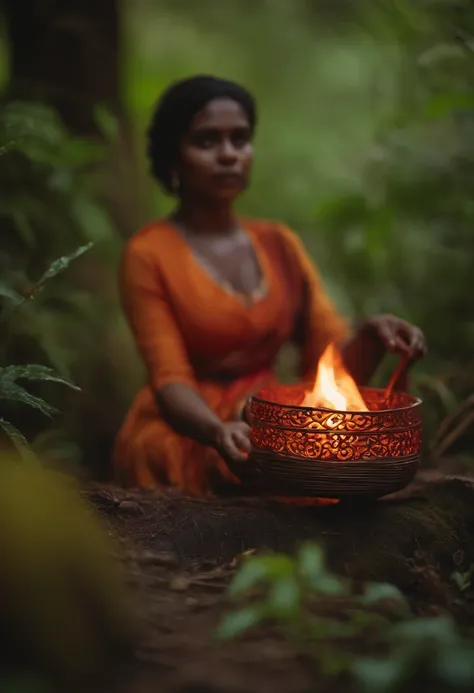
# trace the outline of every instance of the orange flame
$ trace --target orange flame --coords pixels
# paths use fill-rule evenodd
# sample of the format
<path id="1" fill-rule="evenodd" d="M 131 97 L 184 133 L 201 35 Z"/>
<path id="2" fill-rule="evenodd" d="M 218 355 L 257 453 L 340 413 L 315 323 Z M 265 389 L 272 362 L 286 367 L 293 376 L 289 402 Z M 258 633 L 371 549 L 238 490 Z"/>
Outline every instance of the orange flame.
<path id="1" fill-rule="evenodd" d="M 317 407 L 324 407 L 330 409 L 344 411 L 369 411 L 359 391 L 355 382 L 344 367 L 340 353 L 336 349 L 334 344 L 330 344 L 326 349 L 320 359 L 313 390 L 307 393 L 302 406 Z"/>

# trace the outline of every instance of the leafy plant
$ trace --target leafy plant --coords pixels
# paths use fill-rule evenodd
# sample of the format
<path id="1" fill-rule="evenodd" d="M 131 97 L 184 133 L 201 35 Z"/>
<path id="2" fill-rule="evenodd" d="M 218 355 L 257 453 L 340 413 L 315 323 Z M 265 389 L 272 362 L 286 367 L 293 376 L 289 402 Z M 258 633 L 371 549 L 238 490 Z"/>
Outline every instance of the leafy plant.
<path id="1" fill-rule="evenodd" d="M 454 572 L 452 576 L 452 580 L 462 594 L 463 593 L 470 591 L 473 585 L 474 579 L 474 564 L 471 564 L 467 570 L 463 572 Z"/>
<path id="2" fill-rule="evenodd" d="M 13 365 L 0 366 L 0 403 L 7 404 L 23 404 L 37 410 L 50 418 L 58 410 L 42 398 L 32 394 L 17 381 L 53 382 L 64 385 L 75 390 L 81 390 L 66 378 L 62 377 L 51 367 L 35 364 Z M 68 268 L 72 261 L 90 249 L 91 243 L 78 249 L 69 256 L 62 257 L 53 262 L 36 283 L 20 294 L 4 284 L 2 294 L 5 303 L 0 313 L 0 324 L 5 328 L 25 302 L 32 299 L 47 283 Z M 25 459 L 31 459 L 35 456 L 25 437 L 17 427 L 5 418 L 0 417 L 0 428 Z"/>
<path id="3" fill-rule="evenodd" d="M 353 672 L 361 688 L 364 693 L 403 693 L 409 684 L 415 688 L 418 687 L 438 693 L 473 690 L 474 682 L 474 640 L 462 638 L 450 618 L 431 618 L 414 620 L 392 627 L 387 634 L 390 647 L 389 656 L 376 659 L 366 658 L 358 660 L 353 666 Z"/>
<path id="4" fill-rule="evenodd" d="M 244 602 L 225 616 L 216 633 L 220 640 L 232 639 L 266 623 L 280 623 L 300 651 L 304 650 L 317 663 L 320 673 L 329 677 L 350 674 L 364 693 L 403 693 L 408 683 L 425 686 L 436 692 L 470 690 L 474 682 L 474 642 L 461 636 L 450 618 L 412 619 L 406 600 L 394 585 L 382 583 L 367 583 L 361 592 L 355 592 L 349 581 L 337 577 L 328 570 L 320 546 L 312 544 L 302 547 L 295 558 L 281 554 L 246 558 L 228 589 L 230 601 Z M 357 642 L 364 637 L 370 637 L 382 654 L 376 658 L 357 655 Z M 392 619 L 381 616 L 376 609 L 384 603 L 394 606 Z M 337 607 L 338 616 L 324 615 L 331 603 Z"/>
<path id="5" fill-rule="evenodd" d="M 127 387 L 127 376 L 134 363 L 131 358 L 118 379 L 111 374 L 119 357 L 113 354 L 113 344 L 121 354 L 126 347 L 125 329 L 115 292 L 115 268 L 121 243 L 104 205 L 106 179 L 102 176 L 102 164 L 117 136 L 116 124 L 104 108 L 98 106 L 96 115 L 103 137 L 100 141 L 74 137 L 67 130 L 56 112 L 43 104 L 14 102 L 1 105 L 0 110 L 0 323 L 2 334 L 0 345 L 0 365 L 41 363 L 53 369 L 59 377 L 70 382 L 79 380 L 85 385 L 86 393 L 81 399 L 64 399 L 43 381 L 35 383 L 35 394 L 63 411 L 61 422 L 63 435 L 41 439 L 41 448 L 58 444 L 59 439 L 69 439 L 91 461 L 94 437 L 103 435 L 101 428 L 113 429 L 112 436 L 125 407 L 120 397 L 129 400 L 131 392 L 121 393 L 118 389 Z M 35 449 L 35 439 L 40 431 L 35 416 L 16 424 Z M 90 248 L 93 242 L 96 247 L 85 272 L 80 261 L 63 273 L 63 263 L 69 264 Z M 12 417 L 2 412 L 5 426 L 13 424 Z M 109 340 L 112 346 L 106 358 L 102 347 Z M 50 267 L 50 257 L 61 258 Z M 132 392 L 139 387 L 134 383 L 129 387 Z M 56 452 L 52 449 L 47 452 L 56 459 Z M 120 411 L 113 419 L 114 406 Z M 105 381 L 99 384 L 98 371 Z M 71 247 L 79 249 L 70 256 Z M 108 456 L 100 451 L 100 460 Z M 67 453 L 61 442 L 62 455 Z"/>
<path id="6" fill-rule="evenodd" d="M 228 614 L 218 630 L 218 637 L 225 639 L 236 637 L 251 627 L 269 621 L 285 621 L 300 630 L 304 623 L 310 626 L 306 633 L 312 637 L 324 637 L 332 631 L 335 636 L 345 635 L 354 635 L 354 624 L 343 626 L 330 625 L 328 621 L 314 616 L 307 608 L 315 598 L 338 597 L 349 599 L 355 598 L 349 582 L 338 577 L 328 570 L 322 549 L 318 545 L 308 544 L 301 548 L 295 558 L 281 554 L 247 558 L 233 580 L 228 592 L 229 598 L 233 601 L 245 598 L 252 594 L 260 596 L 251 604 Z M 400 601 L 403 606 L 404 598 L 393 585 L 373 583 L 366 586 L 364 593 L 357 598 L 357 606 L 371 607 L 386 599 Z"/>
<path id="7" fill-rule="evenodd" d="M 395 600 L 401 614 L 407 613 L 407 606 L 402 595 L 394 586 L 386 584 L 368 584 L 361 595 L 354 595 L 349 582 L 336 576 L 327 568 L 322 550 L 318 545 L 308 544 L 301 548 L 295 558 L 281 554 L 252 557 L 245 560 L 230 586 L 228 594 L 232 601 L 244 600 L 243 606 L 228 613 L 216 632 L 218 639 L 227 640 L 241 635 L 251 628 L 267 623 L 283 623 L 291 638 L 301 647 L 310 646 L 310 654 L 315 659 L 324 675 L 334 676 L 348 671 L 353 657 L 343 653 L 337 644 L 345 640 L 350 642 L 364 633 L 379 630 L 386 620 L 371 609 L 381 602 Z M 319 613 L 328 598 L 340 599 L 345 616 L 343 620 Z"/>

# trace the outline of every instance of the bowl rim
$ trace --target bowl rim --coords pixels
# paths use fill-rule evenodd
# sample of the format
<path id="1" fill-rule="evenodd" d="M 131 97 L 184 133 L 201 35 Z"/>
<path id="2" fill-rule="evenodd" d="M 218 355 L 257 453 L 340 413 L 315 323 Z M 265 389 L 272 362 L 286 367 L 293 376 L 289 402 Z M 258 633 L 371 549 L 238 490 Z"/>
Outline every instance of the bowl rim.
<path id="1" fill-rule="evenodd" d="M 299 409 L 305 411 L 318 412 L 327 412 L 335 414 L 350 415 L 377 416 L 383 414 L 387 414 L 395 412 L 403 412 L 420 407 L 423 403 L 422 399 L 406 392 L 402 393 L 414 400 L 407 406 L 375 411 L 371 410 L 367 411 L 355 410 L 339 410 L 322 407 L 318 407 L 284 404 L 259 397 L 257 393 L 249 397 L 250 402 L 256 402 L 264 404 L 275 405 L 285 409 Z M 358 389 L 362 392 L 369 391 L 384 392 L 384 388 L 379 388 L 367 386 L 362 386 Z M 298 383 L 278 386 L 262 388 L 260 392 L 267 390 L 276 389 L 276 387 L 299 387 Z"/>

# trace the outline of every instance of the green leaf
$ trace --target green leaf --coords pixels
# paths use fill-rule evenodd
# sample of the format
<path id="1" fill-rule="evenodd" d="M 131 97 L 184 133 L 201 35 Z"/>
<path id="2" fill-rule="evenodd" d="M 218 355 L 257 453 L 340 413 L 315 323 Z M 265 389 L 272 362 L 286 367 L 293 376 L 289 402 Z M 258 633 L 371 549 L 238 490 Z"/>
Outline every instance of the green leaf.
<path id="1" fill-rule="evenodd" d="M 472 643 L 459 643 L 447 649 L 440 651 L 434 662 L 436 674 L 440 677 L 445 684 L 456 689 L 472 690 L 474 686 L 474 647 Z"/>
<path id="2" fill-rule="evenodd" d="M 329 574 L 323 575 L 313 581 L 312 585 L 313 589 L 319 593 L 326 596 L 342 596 L 347 595 L 348 591 L 347 584 L 341 579 L 336 576 Z"/>
<path id="3" fill-rule="evenodd" d="M 296 562 L 292 557 L 282 554 L 277 554 L 273 555 L 265 556 L 249 560 L 258 560 L 266 569 L 269 580 L 277 580 L 285 575 L 289 575 L 294 573 L 296 569 Z"/>
<path id="4" fill-rule="evenodd" d="M 30 220 L 27 213 L 14 202 L 12 205 L 10 214 L 15 224 L 16 229 L 21 240 L 30 251 L 34 248 L 36 241 L 35 233 L 30 222 Z"/>
<path id="5" fill-rule="evenodd" d="M 0 391 L 3 383 L 8 382 L 10 383 L 20 379 L 24 379 L 32 381 L 48 381 L 64 385 L 77 391 L 82 390 L 78 386 L 57 374 L 53 369 L 46 366 L 35 364 L 29 364 L 25 366 L 18 366 L 14 365 L 0 368 Z"/>
<path id="6" fill-rule="evenodd" d="M 434 95 L 429 101 L 425 107 L 424 113 L 425 117 L 432 119 L 439 119 L 453 114 L 458 111 L 470 111 L 474 110 L 474 96 L 472 92 L 461 92 L 459 93 L 449 93 Z"/>
<path id="7" fill-rule="evenodd" d="M 331 573 L 326 567 L 324 553 L 320 546 L 313 544 L 307 544 L 301 548 L 298 554 L 298 569 L 301 575 L 308 583 L 313 590 L 321 594 L 328 595 L 342 595 L 346 593 L 347 589 L 344 581 Z"/>
<path id="8" fill-rule="evenodd" d="M 313 544 L 309 544 L 302 547 L 298 553 L 298 565 L 300 573 L 302 576 L 308 579 L 313 579 L 321 574 L 322 571 L 325 570 L 325 560 L 323 551 L 320 546 Z"/>
<path id="9" fill-rule="evenodd" d="M 365 658 L 357 661 L 353 666 L 352 671 L 361 688 L 364 693 L 391 693 L 399 690 L 398 685 L 403 681 L 404 675 L 404 662 L 396 659 L 377 659 Z"/>
<path id="10" fill-rule="evenodd" d="M 81 167 L 90 165 L 98 162 L 102 160 L 106 152 L 105 146 L 97 142 L 93 142 L 79 139 L 72 139 L 62 144 L 62 154 L 72 167 Z"/>
<path id="11" fill-rule="evenodd" d="M 447 646 L 457 640 L 457 632 L 454 622 L 449 618 L 443 617 L 437 618 L 419 618 L 396 626 L 393 630 L 393 638 L 403 643 L 413 642 L 420 643 L 422 642 L 433 643 L 443 646 Z"/>
<path id="12" fill-rule="evenodd" d="M 463 592 L 471 588 L 472 584 L 473 573 L 472 566 L 468 571 L 461 573 L 457 571 L 452 574 L 451 579 L 461 592 Z"/>
<path id="13" fill-rule="evenodd" d="M 37 461 L 36 456 L 23 435 L 14 425 L 2 418 L 0 418 L 0 428 L 7 436 L 17 450 L 26 461 Z"/>
<path id="14" fill-rule="evenodd" d="M 57 409 L 41 398 L 31 394 L 24 388 L 15 383 L 8 381 L 0 383 L 0 399 L 7 401 L 23 403 L 39 411 L 48 417 L 52 417 L 53 413 L 57 413 Z"/>
<path id="15" fill-rule="evenodd" d="M 261 607 L 254 606 L 250 606 L 240 610 L 232 612 L 226 615 L 216 632 L 216 637 L 220 640 L 231 640 L 241 635 L 251 628 L 259 624 L 263 617 L 263 611 Z"/>
<path id="16" fill-rule="evenodd" d="M 39 287 L 47 281 L 61 273 L 68 268 L 71 262 L 82 255 L 93 247 L 94 243 L 92 242 L 80 247 L 70 255 L 62 257 L 54 261 L 35 286 Z"/>
<path id="17" fill-rule="evenodd" d="M 405 602 L 405 597 L 396 586 L 388 583 L 371 583 L 366 586 L 364 593 L 361 598 L 361 603 L 368 606 L 377 604 L 378 602 L 386 600 L 396 600 Z"/>
<path id="18" fill-rule="evenodd" d="M 104 137 L 109 143 L 113 143 L 117 140 L 119 133 L 119 125 L 118 120 L 111 111 L 105 104 L 100 104 L 95 107 L 95 121 Z"/>
<path id="19" fill-rule="evenodd" d="M 276 618 L 293 618 L 298 615 L 301 602 L 301 591 L 300 586 L 296 578 L 291 576 L 285 576 L 275 582 L 271 588 L 266 602 L 269 615 Z"/>
<path id="20" fill-rule="evenodd" d="M 261 558 L 250 559 L 249 559 L 244 562 L 236 574 L 229 588 L 229 594 L 232 598 L 246 594 L 251 589 L 255 587 L 262 582 L 268 577 L 268 567 L 263 563 Z"/>
<path id="21" fill-rule="evenodd" d="M 116 230 L 110 216 L 104 208 L 93 199 L 79 191 L 77 191 L 70 201 L 70 205 L 71 213 L 78 227 L 82 230 L 82 234 L 85 239 L 91 238 L 94 241 L 99 241 L 104 242 L 115 238 Z"/>
<path id="22" fill-rule="evenodd" d="M 24 299 L 18 292 L 13 289 L 3 282 L 0 282 L 0 296 L 7 299 L 14 305 L 18 305 L 22 303 Z"/>
<path id="23" fill-rule="evenodd" d="M 8 140 L 23 140 L 27 138 L 38 141 L 43 144 L 58 146 L 66 138 L 66 131 L 57 113 L 52 108 L 40 103 L 24 102 L 18 101 L 10 103 L 3 107 L 0 116 L 0 126 L 3 136 Z"/>

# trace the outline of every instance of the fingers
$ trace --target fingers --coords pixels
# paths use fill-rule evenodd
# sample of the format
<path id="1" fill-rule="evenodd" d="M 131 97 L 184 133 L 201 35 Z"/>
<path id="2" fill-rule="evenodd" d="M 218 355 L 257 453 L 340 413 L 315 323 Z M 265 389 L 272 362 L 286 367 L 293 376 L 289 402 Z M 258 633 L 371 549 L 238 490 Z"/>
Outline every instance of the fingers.
<path id="1" fill-rule="evenodd" d="M 250 441 L 248 435 L 246 435 L 242 432 L 238 431 L 233 434 L 233 439 L 239 450 L 240 450 L 250 455 L 251 450 L 252 450 Z"/>
<path id="2" fill-rule="evenodd" d="M 411 360 L 415 360 L 424 356 L 427 350 L 426 342 L 423 334 L 420 329 L 403 320 L 389 316 L 381 316 L 375 323 L 377 334 L 387 350 L 407 357 Z"/>
<path id="3" fill-rule="evenodd" d="M 402 327 L 407 345 L 407 350 L 412 360 L 416 360 L 422 357 L 426 354 L 427 348 L 425 338 L 421 330 L 405 322 Z"/>
<path id="4" fill-rule="evenodd" d="M 249 436 L 251 431 L 250 427 L 245 422 L 239 422 L 229 426 L 224 437 L 223 444 L 224 452 L 227 457 L 234 462 L 243 462 L 247 460 L 252 449 Z"/>
<path id="5" fill-rule="evenodd" d="M 427 346 L 425 338 L 423 334 L 420 329 L 415 329 L 415 333 L 412 337 L 412 341 L 411 345 L 413 354 L 414 354 L 414 358 L 420 358 L 424 356 L 427 351 Z"/>
<path id="6" fill-rule="evenodd" d="M 242 451 L 234 441 L 232 437 L 230 437 L 224 442 L 223 457 L 228 459 L 233 462 L 245 462 L 248 458 L 248 453 Z"/>
<path id="7" fill-rule="evenodd" d="M 394 324 L 389 320 L 379 320 L 375 325 L 379 337 L 382 342 L 389 351 L 396 351 L 401 348 L 403 348 L 403 342 L 398 337 Z"/>

